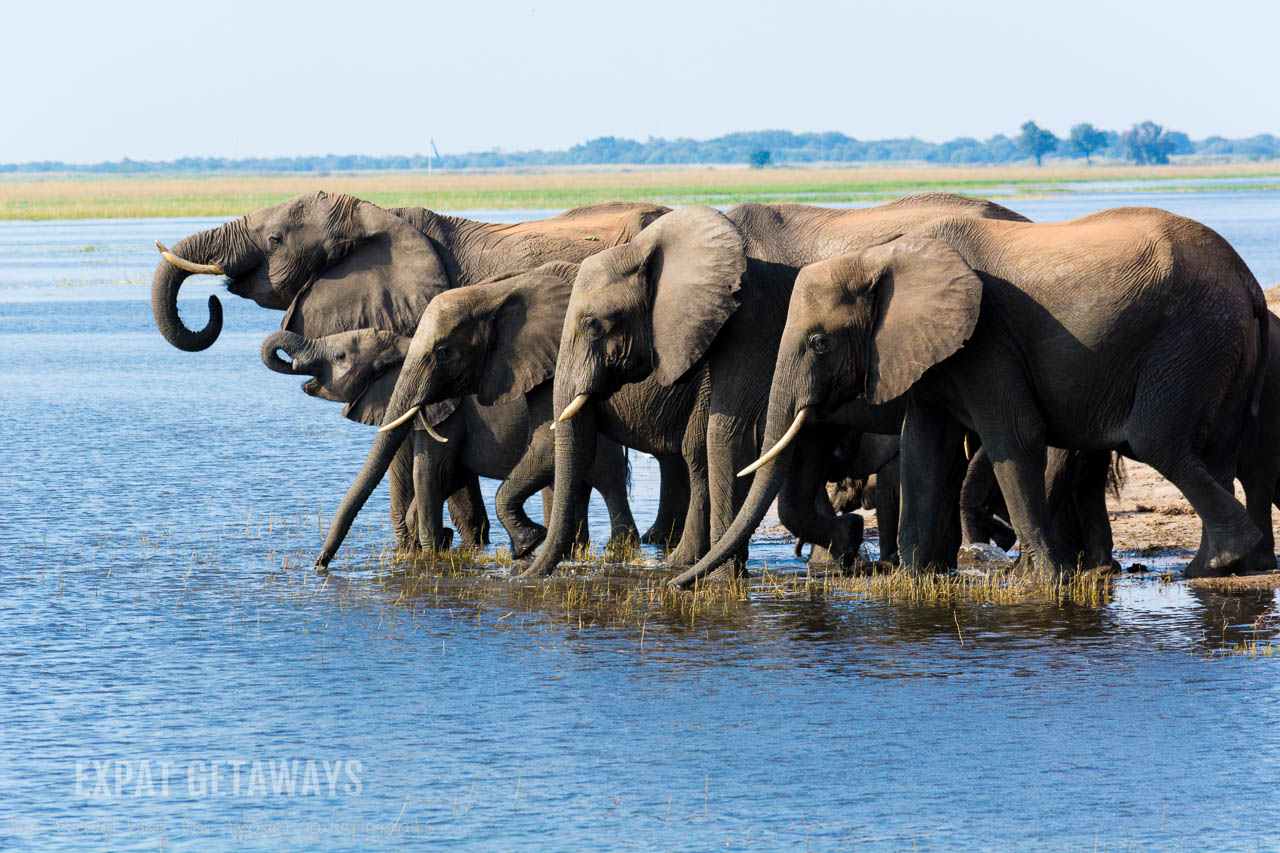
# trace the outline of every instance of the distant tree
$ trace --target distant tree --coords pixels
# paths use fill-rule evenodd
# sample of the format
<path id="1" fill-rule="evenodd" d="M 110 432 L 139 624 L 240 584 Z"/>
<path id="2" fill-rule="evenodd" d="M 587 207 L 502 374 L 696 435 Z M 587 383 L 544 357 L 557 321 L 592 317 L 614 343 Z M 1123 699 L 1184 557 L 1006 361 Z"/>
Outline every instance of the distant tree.
<path id="1" fill-rule="evenodd" d="M 1121 137 L 1121 143 L 1129 158 L 1140 164 L 1167 164 L 1169 155 L 1174 149 L 1175 141 L 1167 134 L 1162 126 L 1151 121 L 1146 121 L 1135 125 Z"/>
<path id="2" fill-rule="evenodd" d="M 749 156 L 749 161 L 752 169 L 762 169 L 771 164 L 771 152 L 767 149 L 754 149 Z"/>
<path id="3" fill-rule="evenodd" d="M 1037 166 L 1041 165 L 1042 156 L 1053 151 L 1058 147 L 1058 138 L 1050 131 L 1038 127 L 1034 121 L 1028 121 L 1020 127 L 1021 132 L 1016 141 L 1019 150 L 1029 156 L 1033 156 L 1036 160 Z"/>
<path id="4" fill-rule="evenodd" d="M 1068 149 L 1072 152 L 1085 157 L 1087 165 L 1091 163 L 1091 155 L 1106 146 L 1107 136 L 1105 132 L 1098 130 L 1090 123 L 1079 123 L 1070 128 L 1068 142 Z"/>

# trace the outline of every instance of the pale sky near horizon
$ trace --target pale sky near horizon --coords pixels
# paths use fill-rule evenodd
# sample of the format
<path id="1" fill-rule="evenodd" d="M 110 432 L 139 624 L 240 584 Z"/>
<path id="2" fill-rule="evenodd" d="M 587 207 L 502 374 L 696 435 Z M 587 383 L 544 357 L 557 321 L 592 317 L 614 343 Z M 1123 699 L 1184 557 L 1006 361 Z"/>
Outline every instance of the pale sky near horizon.
<path id="1" fill-rule="evenodd" d="M 562 148 L 598 136 L 705 138 L 740 129 L 837 130 L 864 140 L 914 135 L 931 141 L 1015 132 L 1029 118 L 1061 135 L 1080 120 L 1114 130 L 1148 118 L 1196 137 L 1280 133 L 1280 2 L 1093 0 L 1045 4 L 1024 0 L 854 2 L 700 3 L 695 0 L 645 0 L 633 3 L 509 2 L 437 3 L 407 0 L 291 3 L 233 0 L 196 4 L 123 0 L 118 3 L 27 3 L 5 10 L 6 36 L 0 56 L 0 162 L 146 159 L 425 152 L 432 137 L 442 152 Z"/>

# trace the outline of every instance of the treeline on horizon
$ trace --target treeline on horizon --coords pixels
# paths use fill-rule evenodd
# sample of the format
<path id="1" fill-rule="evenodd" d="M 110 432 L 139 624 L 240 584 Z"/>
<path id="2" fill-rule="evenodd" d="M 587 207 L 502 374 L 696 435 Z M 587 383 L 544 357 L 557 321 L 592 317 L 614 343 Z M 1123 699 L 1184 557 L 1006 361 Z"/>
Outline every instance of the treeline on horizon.
<path id="1" fill-rule="evenodd" d="M 495 151 L 430 156 L 421 154 L 398 156 L 336 155 L 265 158 L 186 157 L 170 161 L 137 161 L 129 159 L 91 164 L 72 164 L 55 161 L 0 164 L 0 173 L 39 173 L 62 172 L 101 174 L 254 172 L 317 173 L 373 170 L 472 169 L 523 168 L 590 165 L 647 165 L 748 164 L 758 167 L 781 164 L 904 162 L 957 165 L 1006 164 L 1024 160 L 1097 158 L 1104 160 L 1143 163 L 1166 163 L 1170 156 L 1193 155 L 1256 160 L 1280 158 L 1280 139 L 1269 133 L 1243 139 L 1228 139 L 1217 135 L 1193 141 L 1185 133 L 1168 130 L 1152 122 L 1143 122 L 1124 132 L 1101 130 L 1079 123 L 1062 139 L 1028 121 L 1016 136 L 997 134 L 983 141 L 966 136 L 937 144 L 914 138 L 859 141 L 840 132 L 804 133 L 775 130 L 730 133 L 710 140 L 651 138 L 645 142 L 610 136 L 593 139 L 565 150 Z"/>

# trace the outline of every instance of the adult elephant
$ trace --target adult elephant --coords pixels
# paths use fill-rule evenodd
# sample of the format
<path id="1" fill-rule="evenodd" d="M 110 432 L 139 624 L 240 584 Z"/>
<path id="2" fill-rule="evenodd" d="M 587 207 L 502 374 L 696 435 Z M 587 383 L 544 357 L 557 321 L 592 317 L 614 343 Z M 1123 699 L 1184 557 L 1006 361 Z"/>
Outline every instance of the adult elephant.
<path id="1" fill-rule="evenodd" d="M 541 392 L 532 387 L 498 398 L 489 394 L 483 401 L 475 397 L 476 387 L 458 395 L 463 402 L 437 429 L 417 428 L 401 447 L 444 440 L 434 453 L 415 453 L 415 461 L 431 460 L 432 466 L 420 464 L 413 470 L 413 512 L 405 512 L 425 545 L 450 538 L 441 531 L 444 496 L 457 490 L 466 473 L 505 481 L 499 492 L 498 515 L 511 538 L 513 554 L 522 556 L 539 542 L 538 529 L 523 511 L 524 501 L 543 484 L 530 488 L 531 472 L 509 478 L 514 470 L 550 419 L 550 387 Z M 380 425 L 385 421 L 386 407 L 413 339 L 367 328 L 310 340 L 290 332 L 276 332 L 266 338 L 261 348 L 262 361 L 275 372 L 312 377 L 302 388 L 310 395 L 347 404 L 344 414 L 365 424 Z M 587 473 L 589 483 L 602 493 L 610 514 L 613 542 L 618 545 L 637 536 L 627 497 L 627 462 L 619 445 L 602 438 L 594 466 Z M 586 525 L 586 506 L 578 512 L 579 525 Z M 539 282 L 535 276 L 527 276 L 526 285 L 536 287 Z M 549 485 L 552 471 L 548 464 L 544 479 Z M 504 491 L 518 497 L 503 500 Z M 409 502 L 401 495 L 398 502 L 403 505 Z"/>
<path id="2" fill-rule="evenodd" d="M 587 446 L 578 414 L 592 401 L 606 399 L 626 384 L 652 376 L 663 386 L 680 382 L 692 370 L 707 369 L 709 383 L 707 445 L 712 540 L 724 533 L 746 491 L 733 475 L 759 452 L 769 386 L 794 278 L 802 266 L 830 256 L 887 242 L 924 222 L 947 214 L 1021 221 L 1026 219 L 992 202 L 941 193 L 925 193 L 867 209 L 835 210 L 803 205 L 742 204 L 723 213 L 702 206 L 677 210 L 655 221 L 629 242 L 584 260 L 575 285 L 565 323 L 555 378 L 555 405 L 565 428 L 557 430 L 556 506 L 548 540 L 528 573 L 549 573 L 568 550 L 573 491 L 559 486 L 579 482 L 582 463 L 573 449 Z M 814 499 L 822 487 L 826 458 L 844 431 L 823 426 L 810 429 L 806 440 L 815 461 L 785 489 L 778 505 L 782 523 L 804 540 L 827 545 L 842 559 L 853 559 L 861 540 L 861 526 L 853 518 L 834 518 L 814 510 Z M 895 432 L 902 413 L 862 405 L 849 425 L 870 431 Z"/>
<path id="3" fill-rule="evenodd" d="M 955 557 L 938 523 L 959 487 L 959 480 L 935 477 L 971 429 L 981 436 L 1008 506 L 1026 567 L 1056 573 L 1072 571 L 1079 561 L 1053 528 L 1045 486 L 1047 445 L 1081 451 L 1121 451 L 1153 466 L 1185 494 L 1206 527 L 1206 558 L 1199 574 L 1248 570 L 1261 533 L 1229 491 L 1241 435 L 1259 403 L 1269 355 L 1265 302 L 1254 276 L 1223 238 L 1199 223 L 1152 208 L 1119 208 L 1065 223 L 1039 224 L 946 217 L 924 224 L 889 242 L 808 266 L 793 291 L 771 389 L 765 441 L 772 449 L 760 460 L 750 495 L 732 526 L 699 564 L 673 581 L 680 586 L 695 582 L 746 541 L 781 485 L 798 426 L 855 397 L 875 403 L 907 397 L 902 443 L 902 510 L 898 549 L 905 563 L 923 567 L 952 565 Z"/>
<path id="4" fill-rule="evenodd" d="M 529 521 L 519 508 L 530 494 L 550 484 L 555 474 L 552 430 L 551 381 L 576 265 L 556 264 L 438 296 L 425 311 L 397 377 L 385 421 L 362 469 L 335 514 L 317 567 L 325 568 L 339 548 L 354 519 L 391 464 L 397 449 L 422 409 L 444 399 L 475 394 L 482 404 L 499 404 L 522 397 L 528 402 L 528 445 L 498 492 L 499 515 L 511 526 L 516 556 L 524 556 L 547 532 Z M 705 416 L 700 420 L 695 406 L 706 397 L 696 382 L 664 387 L 649 380 L 627 386 L 600 408 L 601 430 L 591 435 L 595 446 L 585 452 L 587 482 L 599 479 L 594 471 L 606 463 L 605 453 L 618 447 L 605 436 L 658 457 L 687 455 L 685 466 L 690 473 L 690 490 L 695 496 L 677 552 L 692 551 L 691 560 L 707 547 L 705 481 L 702 445 L 688 438 L 705 434 Z"/>
<path id="5" fill-rule="evenodd" d="M 575 261 L 628 240 L 669 209 L 660 206 L 636 203 L 610 203 L 577 208 L 551 218 L 514 224 L 494 224 L 443 215 L 421 208 L 386 209 L 349 195 L 318 192 L 302 195 L 183 239 L 170 249 L 160 246 L 163 255 L 152 280 L 152 306 L 157 326 L 168 342 L 185 351 L 200 351 L 212 345 L 222 328 L 222 307 L 216 295 L 209 298 L 210 321 L 198 332 L 187 327 L 179 316 L 176 298 L 190 274 L 226 275 L 228 291 L 270 309 L 287 310 L 281 328 L 310 339 L 368 327 L 410 337 L 430 299 L 444 291 L 554 260 Z M 436 428 L 458 407 L 456 399 L 435 405 L 422 414 L 425 423 Z M 474 478 L 468 485 L 471 505 L 479 492 Z M 405 483 L 394 483 L 393 494 L 406 491 Z M 680 503 L 678 494 L 665 503 Z"/>

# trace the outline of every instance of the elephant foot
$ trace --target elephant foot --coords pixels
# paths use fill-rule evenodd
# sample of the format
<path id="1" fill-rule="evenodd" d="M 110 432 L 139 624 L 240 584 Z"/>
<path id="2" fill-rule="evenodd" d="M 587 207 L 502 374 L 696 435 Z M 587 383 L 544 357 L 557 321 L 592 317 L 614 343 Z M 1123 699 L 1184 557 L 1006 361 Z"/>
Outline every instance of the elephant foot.
<path id="1" fill-rule="evenodd" d="M 452 544 L 454 536 L 454 532 L 452 528 L 446 527 L 441 530 L 439 535 L 433 539 L 422 543 L 422 550 L 427 553 L 436 552 L 447 552 L 450 548 Z"/>
<path id="2" fill-rule="evenodd" d="M 686 547 L 682 541 L 678 546 L 667 554 L 664 559 L 666 564 L 672 566 L 692 566 L 697 562 L 701 555 L 695 547 Z"/>
<path id="3" fill-rule="evenodd" d="M 1184 572 L 1185 578 L 1221 577 L 1274 571 L 1275 561 L 1274 555 L 1260 551 L 1258 546 L 1263 540 L 1262 534 L 1250 524 L 1246 530 L 1232 531 L 1229 535 L 1218 537 L 1227 543 L 1211 556 L 1199 552 Z"/>
<path id="4" fill-rule="evenodd" d="M 546 538 L 547 530 L 545 526 L 535 524 L 531 527 L 521 528 L 511 534 L 512 558 L 519 559 L 529 556 Z"/>
<path id="5" fill-rule="evenodd" d="M 675 542 L 676 534 L 669 529 L 662 529 L 656 524 L 644 533 L 639 539 L 640 544 L 662 547 L 671 547 Z"/>

